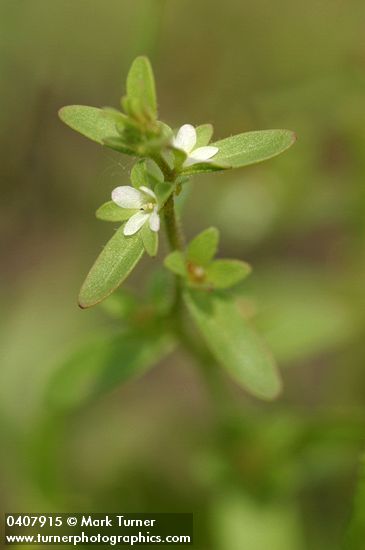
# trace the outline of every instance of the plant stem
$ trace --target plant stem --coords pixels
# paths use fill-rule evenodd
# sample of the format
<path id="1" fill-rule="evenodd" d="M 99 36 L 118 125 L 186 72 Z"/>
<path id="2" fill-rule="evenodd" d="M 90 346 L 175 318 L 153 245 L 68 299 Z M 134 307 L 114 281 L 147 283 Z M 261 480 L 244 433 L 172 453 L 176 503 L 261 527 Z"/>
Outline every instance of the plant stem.
<path id="1" fill-rule="evenodd" d="M 172 193 L 166 203 L 164 207 L 164 216 L 168 240 L 171 250 L 184 250 L 185 245 L 185 241 L 181 226 L 177 218 L 175 210 L 174 197 Z"/>
<path id="2" fill-rule="evenodd" d="M 216 368 L 216 362 L 207 347 L 196 339 L 194 334 L 189 331 L 184 322 L 183 295 L 184 286 L 181 277 L 175 275 L 175 297 L 170 314 L 170 321 L 177 337 L 186 351 L 194 357 L 201 367 L 201 371 L 211 391 L 211 394 L 215 402 L 220 403 L 221 407 L 225 408 L 224 402 L 230 403 L 230 399 L 221 399 L 224 388 L 220 374 Z M 185 247 L 185 239 L 182 228 L 176 214 L 174 199 L 174 194 L 171 194 L 163 207 L 166 232 L 169 244 L 172 251 L 184 251 Z M 169 182 L 173 185 L 176 181 L 178 175 L 161 155 L 156 155 L 153 160 L 157 163 L 164 175 L 165 181 Z M 226 417 L 226 412 L 221 411 L 222 417 Z"/>

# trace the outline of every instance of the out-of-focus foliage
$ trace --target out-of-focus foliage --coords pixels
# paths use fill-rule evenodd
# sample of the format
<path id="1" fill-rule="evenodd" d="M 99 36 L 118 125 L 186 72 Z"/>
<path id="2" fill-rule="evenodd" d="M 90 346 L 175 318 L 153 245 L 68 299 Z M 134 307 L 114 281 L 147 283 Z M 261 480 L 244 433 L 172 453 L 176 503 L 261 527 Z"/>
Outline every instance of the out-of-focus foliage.
<path id="1" fill-rule="evenodd" d="M 365 142 L 363 2 L 328 0 L 317 2 L 214 0 L 208 3 L 184 0 L 130 2 L 117 0 L 58 0 L 30 2 L 3 0 L 0 7 L 1 125 L 1 240 L 6 252 L 1 278 L 2 311 L 1 315 L 0 430 L 2 445 L 0 497 L 3 510 L 194 510 L 199 548 L 224 550 L 251 544 L 252 550 L 267 548 L 265 534 L 280 548 L 322 550 L 341 548 L 346 531 L 360 550 L 362 513 L 354 500 L 364 442 L 364 314 Z M 150 55 L 159 83 L 160 116 L 174 124 L 214 122 L 214 142 L 227 135 L 262 128 L 286 127 L 295 129 L 299 140 L 290 153 L 265 164 L 216 176 L 202 175 L 180 196 L 189 238 L 214 222 L 222 236 L 220 257 L 241 257 L 256 267 L 250 277 L 235 291 L 242 314 L 263 330 L 283 372 L 284 393 L 274 405 L 253 402 L 215 372 L 208 372 L 210 388 L 185 353 L 173 353 L 142 378 L 130 379 L 124 386 L 67 415 L 51 409 L 45 391 L 65 357 L 92 333 L 107 328 L 119 329 L 120 317 L 133 311 L 131 300 L 105 303 L 111 316 L 102 311 L 80 312 L 73 299 L 96 250 L 110 237 L 110 224 L 101 224 L 92 214 L 116 186 L 127 182 L 131 162 L 70 132 L 57 120 L 57 110 L 65 104 L 115 105 L 131 60 L 141 52 Z M 157 281 L 144 311 L 148 319 L 156 307 L 164 308 L 172 292 L 167 281 Z M 141 262 L 134 287 L 143 302 L 147 261 Z"/>

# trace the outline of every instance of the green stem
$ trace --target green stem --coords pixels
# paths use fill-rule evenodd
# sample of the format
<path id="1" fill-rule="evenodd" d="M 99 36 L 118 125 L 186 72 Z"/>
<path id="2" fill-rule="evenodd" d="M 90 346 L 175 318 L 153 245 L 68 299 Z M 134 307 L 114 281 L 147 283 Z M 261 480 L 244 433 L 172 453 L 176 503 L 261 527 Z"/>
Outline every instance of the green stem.
<path id="1" fill-rule="evenodd" d="M 174 197 L 172 193 L 166 203 L 164 207 L 164 216 L 166 229 L 169 245 L 172 250 L 178 250 L 183 251 L 185 246 L 185 241 L 181 226 L 177 218 L 175 210 Z"/>
<path id="2" fill-rule="evenodd" d="M 183 346 L 195 359 L 199 364 L 203 375 L 210 388 L 212 396 L 215 402 L 220 404 L 221 407 L 225 407 L 225 403 L 230 404 L 230 398 L 226 399 L 221 399 L 224 387 L 216 362 L 209 351 L 189 330 L 184 322 L 183 295 L 183 282 L 180 276 L 175 276 L 175 297 L 171 312 L 171 322 L 177 337 Z M 174 194 L 171 194 L 163 209 L 167 237 L 171 250 L 185 251 L 185 239 L 182 228 L 176 214 L 174 199 Z M 164 175 L 165 180 L 174 184 L 178 175 L 161 155 L 156 155 L 153 160 L 157 163 Z M 222 418 L 227 415 L 222 411 Z"/>

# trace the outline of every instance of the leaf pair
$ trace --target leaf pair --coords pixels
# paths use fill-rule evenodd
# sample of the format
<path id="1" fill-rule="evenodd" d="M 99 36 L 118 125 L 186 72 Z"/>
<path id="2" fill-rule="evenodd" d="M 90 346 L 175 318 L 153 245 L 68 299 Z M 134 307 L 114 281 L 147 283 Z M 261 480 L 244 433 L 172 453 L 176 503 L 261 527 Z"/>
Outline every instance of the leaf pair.
<path id="1" fill-rule="evenodd" d="M 59 111 L 60 119 L 72 128 L 92 140 L 126 154 L 141 157 L 148 156 L 151 151 L 163 149 L 171 140 L 172 132 L 169 126 L 157 120 L 157 101 L 154 76 L 149 60 L 141 55 L 133 63 L 127 77 L 127 94 L 121 101 L 127 115 L 112 109 L 101 109 L 79 105 L 64 107 Z M 220 140 L 211 144 L 219 149 L 212 162 L 203 162 L 183 169 L 183 164 L 186 159 L 186 153 L 170 145 L 174 158 L 173 163 L 176 169 L 187 175 L 242 167 L 269 159 L 283 152 L 295 142 L 296 136 L 292 131 L 280 129 L 248 132 Z M 206 124 L 197 127 L 197 140 L 196 147 L 203 147 L 210 142 L 213 130 L 211 125 Z"/>
<path id="2" fill-rule="evenodd" d="M 126 114 L 110 108 L 100 109 L 92 107 L 75 105 L 62 108 L 59 112 L 60 119 L 72 128 L 92 140 L 128 155 L 143 157 L 148 155 L 151 150 L 155 150 L 163 146 L 171 134 L 171 128 L 157 120 L 157 104 L 155 84 L 152 68 L 148 59 L 142 56 L 134 61 L 128 74 L 127 81 L 127 94 L 121 101 Z"/>
<path id="3" fill-rule="evenodd" d="M 219 233 L 216 228 L 212 227 L 201 233 L 191 241 L 187 248 L 186 252 L 176 251 L 169 254 L 165 259 L 165 266 L 175 274 L 184 278 L 188 286 L 212 289 L 223 289 L 228 288 L 236 284 L 242 280 L 250 273 L 251 269 L 247 263 L 237 260 L 224 259 L 214 260 L 213 259 L 217 251 L 219 239 Z"/>

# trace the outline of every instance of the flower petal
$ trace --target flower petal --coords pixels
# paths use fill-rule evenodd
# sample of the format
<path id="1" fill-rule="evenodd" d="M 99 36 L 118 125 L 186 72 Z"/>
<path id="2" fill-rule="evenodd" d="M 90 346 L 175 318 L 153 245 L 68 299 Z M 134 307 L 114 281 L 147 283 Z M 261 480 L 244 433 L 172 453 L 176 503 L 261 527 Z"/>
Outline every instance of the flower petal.
<path id="1" fill-rule="evenodd" d="M 219 149 L 214 146 L 205 146 L 196 149 L 192 151 L 191 155 L 185 160 L 184 167 L 190 166 L 197 163 L 204 162 L 208 162 L 217 154 Z"/>
<path id="2" fill-rule="evenodd" d="M 127 222 L 124 227 L 123 231 L 124 235 L 129 236 L 134 234 L 138 232 L 140 228 L 144 225 L 150 216 L 150 214 L 143 212 L 138 212 L 132 216 Z"/>
<path id="3" fill-rule="evenodd" d="M 189 154 L 193 149 L 196 143 L 197 137 L 195 128 L 189 124 L 184 124 L 179 130 L 176 137 L 173 140 L 173 145 L 177 148 L 182 150 Z"/>
<path id="4" fill-rule="evenodd" d="M 143 205 L 144 201 L 144 197 L 142 193 L 138 190 L 130 186 L 120 186 L 115 188 L 112 192 L 111 197 L 114 203 L 123 208 L 139 208 Z"/>
<path id="5" fill-rule="evenodd" d="M 156 194 L 149 188 L 145 186 L 140 186 L 139 189 L 143 191 L 143 192 L 151 197 L 153 197 L 156 201 L 157 199 Z"/>
<path id="6" fill-rule="evenodd" d="M 160 228 L 160 217 L 158 213 L 157 214 L 157 209 L 154 209 L 152 213 L 150 214 L 149 223 L 150 229 L 155 232 L 158 232 Z"/>

